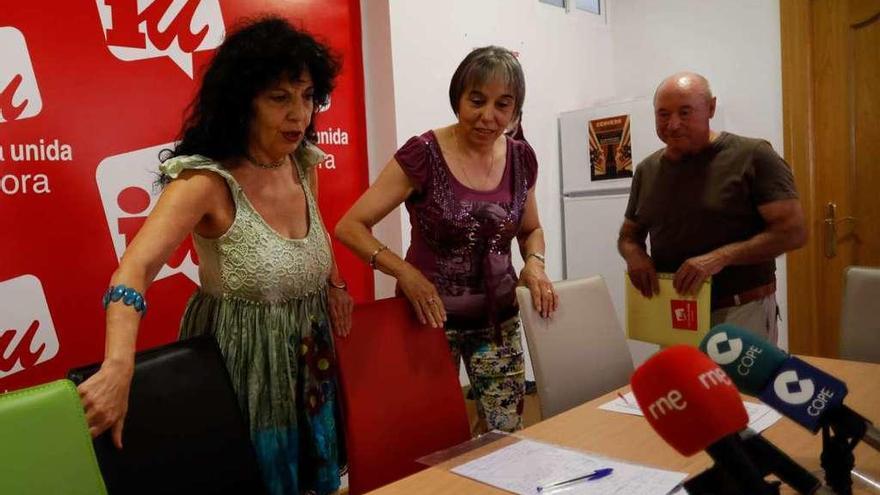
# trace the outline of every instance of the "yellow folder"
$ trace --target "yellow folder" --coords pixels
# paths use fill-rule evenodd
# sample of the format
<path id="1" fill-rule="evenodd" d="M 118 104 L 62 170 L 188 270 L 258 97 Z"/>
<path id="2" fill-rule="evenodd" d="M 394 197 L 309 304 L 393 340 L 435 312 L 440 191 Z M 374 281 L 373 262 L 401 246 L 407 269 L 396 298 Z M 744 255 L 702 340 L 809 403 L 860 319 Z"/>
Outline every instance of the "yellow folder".
<path id="1" fill-rule="evenodd" d="M 711 277 L 705 281 L 696 296 L 680 296 L 673 287 L 673 273 L 658 273 L 660 292 L 649 299 L 643 296 L 632 283 L 628 275 L 624 274 L 626 286 L 627 336 L 632 339 L 659 344 L 665 346 L 679 344 L 698 345 L 710 328 Z"/>

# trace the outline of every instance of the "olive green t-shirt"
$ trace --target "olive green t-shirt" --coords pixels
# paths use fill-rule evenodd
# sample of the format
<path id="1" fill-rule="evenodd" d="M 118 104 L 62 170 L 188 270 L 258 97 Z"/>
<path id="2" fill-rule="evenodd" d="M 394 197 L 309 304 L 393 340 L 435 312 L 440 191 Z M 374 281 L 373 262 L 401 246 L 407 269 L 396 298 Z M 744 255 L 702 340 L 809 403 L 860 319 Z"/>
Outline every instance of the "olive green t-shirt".
<path id="1" fill-rule="evenodd" d="M 722 132 L 704 151 L 675 163 L 663 158 L 663 148 L 647 157 L 636 167 L 625 217 L 646 228 L 649 236 L 651 256 L 658 271 L 674 273 L 687 258 L 704 254 L 724 245 L 748 239 L 764 230 L 765 223 L 758 210 L 758 206 L 770 202 L 798 197 L 790 167 L 773 149 L 767 141 Z M 775 281 L 775 260 L 755 264 L 728 266 L 713 277 L 712 301 Z"/>

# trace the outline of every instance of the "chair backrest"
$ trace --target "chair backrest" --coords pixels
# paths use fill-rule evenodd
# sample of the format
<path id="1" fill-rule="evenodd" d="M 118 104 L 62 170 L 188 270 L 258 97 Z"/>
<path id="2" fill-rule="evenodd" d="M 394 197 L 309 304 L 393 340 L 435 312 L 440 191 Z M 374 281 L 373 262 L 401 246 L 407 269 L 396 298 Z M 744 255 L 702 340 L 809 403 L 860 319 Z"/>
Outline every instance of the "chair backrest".
<path id="1" fill-rule="evenodd" d="M 542 415 L 545 419 L 627 384 L 633 371 L 633 362 L 608 291 L 603 279 L 599 276 L 589 278 L 558 282 L 553 285 L 559 297 L 559 307 L 550 319 L 544 319 L 534 309 L 530 293 L 526 287 L 517 288 L 517 297 L 532 364 L 535 374 Z"/>
<path id="2" fill-rule="evenodd" d="M 99 470 L 79 396 L 73 383 L 68 380 L 61 380 L 0 395 L 0 494 L 38 494 L 61 493 L 72 495 L 87 495 L 106 494 L 106 489 Z"/>
<path id="3" fill-rule="evenodd" d="M 457 373 L 453 365 L 443 330 L 422 326 L 416 321 L 409 303 L 401 297 L 357 305 L 354 310 L 350 336 L 336 339 L 336 349 L 345 415 L 350 494 L 355 495 L 369 491 L 423 469 L 415 459 L 469 440 L 470 434 L 466 408 Z"/>
<path id="4" fill-rule="evenodd" d="M 874 312 L 880 299 L 880 268 L 872 267 L 849 266 L 845 272 L 845 287 L 841 315 L 841 332 L 839 353 L 841 358 L 853 360 L 880 363 L 880 320 Z"/>
<path id="5" fill-rule="evenodd" d="M 95 439 L 95 451 L 110 494 L 183 494 L 206 493 L 216 494 L 265 493 L 265 488 L 247 428 L 222 355 L 216 341 L 208 334 L 137 353 L 129 401 L 129 406 L 123 433 L 123 450 L 115 449 L 108 432 Z M 70 371 L 68 376 L 77 383 L 83 381 L 99 369 L 95 365 Z"/>

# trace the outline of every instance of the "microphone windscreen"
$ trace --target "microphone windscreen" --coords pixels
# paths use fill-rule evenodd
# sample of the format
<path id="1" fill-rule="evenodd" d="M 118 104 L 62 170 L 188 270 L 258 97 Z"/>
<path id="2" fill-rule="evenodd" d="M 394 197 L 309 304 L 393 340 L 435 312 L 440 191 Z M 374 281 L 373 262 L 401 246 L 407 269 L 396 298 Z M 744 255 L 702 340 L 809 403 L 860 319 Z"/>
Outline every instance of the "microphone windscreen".
<path id="1" fill-rule="evenodd" d="M 782 364 L 759 396 L 761 401 L 814 433 L 821 427 L 823 416 L 828 412 L 840 408 L 848 392 L 846 384 L 840 380 L 809 364 L 795 357 L 789 357 Z"/>
<path id="2" fill-rule="evenodd" d="M 738 391 L 724 371 L 705 355 L 692 346 L 679 345 L 662 350 L 643 363 L 634 373 L 631 380 L 632 390 L 645 417 L 656 432 L 669 444 L 683 455 L 690 456 L 705 449 L 720 439 L 746 428 L 748 421 L 748 416 Z"/>
<path id="3" fill-rule="evenodd" d="M 740 391 L 746 394 L 757 396 L 765 387 L 788 356 L 785 352 L 753 333 L 737 326 L 725 323 L 715 326 L 708 332 L 699 345 L 700 349 L 707 355 L 727 373 Z"/>

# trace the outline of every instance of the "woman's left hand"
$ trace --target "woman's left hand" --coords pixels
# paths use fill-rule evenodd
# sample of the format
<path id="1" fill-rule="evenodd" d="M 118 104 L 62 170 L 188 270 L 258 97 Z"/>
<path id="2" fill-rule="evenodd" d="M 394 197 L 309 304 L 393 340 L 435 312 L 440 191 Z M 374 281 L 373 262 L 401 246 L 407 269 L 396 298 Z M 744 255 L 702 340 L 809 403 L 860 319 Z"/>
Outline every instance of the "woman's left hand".
<path id="1" fill-rule="evenodd" d="M 351 327 L 351 317 L 353 309 L 353 301 L 347 290 L 330 286 L 328 289 L 328 297 L 331 325 L 338 337 L 345 337 L 349 335 Z"/>
<path id="2" fill-rule="evenodd" d="M 538 260 L 530 257 L 520 274 L 520 284 L 526 286 L 531 293 L 534 309 L 540 313 L 542 317 L 547 318 L 557 309 L 559 300 L 552 283 L 546 275 L 543 264 Z"/>

